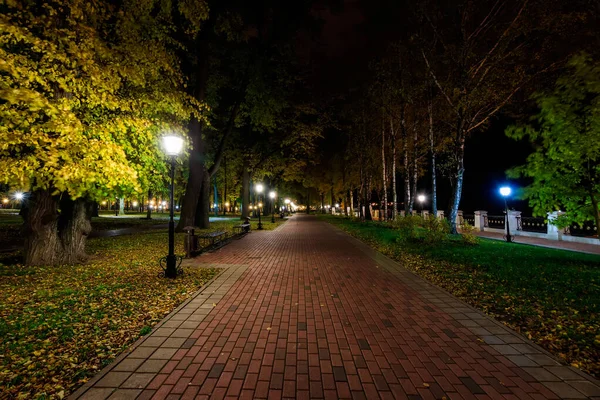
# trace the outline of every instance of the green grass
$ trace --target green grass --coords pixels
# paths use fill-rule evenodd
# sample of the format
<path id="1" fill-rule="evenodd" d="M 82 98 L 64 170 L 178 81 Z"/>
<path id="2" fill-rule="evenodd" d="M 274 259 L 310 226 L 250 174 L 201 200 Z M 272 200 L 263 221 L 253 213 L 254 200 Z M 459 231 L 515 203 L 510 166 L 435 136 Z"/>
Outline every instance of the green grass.
<path id="1" fill-rule="evenodd" d="M 600 256 L 484 239 L 479 239 L 477 245 L 467 245 L 458 237 L 450 236 L 440 243 L 428 245 L 418 240 L 409 240 L 401 235 L 399 230 L 377 222 L 362 222 L 331 216 L 321 216 L 326 220 L 365 242 L 385 254 L 401 262 L 406 267 L 515 329 L 571 364 L 596 376 L 600 376 Z"/>
<path id="2" fill-rule="evenodd" d="M 157 261 L 167 253 L 167 231 L 161 230 L 156 232 L 118 237 L 90 239 L 88 243 L 89 262 L 84 265 L 49 267 L 27 267 L 17 263 L 18 257 L 13 254 L 3 254 L 0 259 L 0 392 L 12 398 L 57 398 L 72 392 L 113 359 L 141 335 L 147 334 L 156 323 L 215 275 L 216 270 L 187 268 L 184 275 L 174 280 L 160 279 L 157 274 L 161 271 Z M 176 252 L 182 255 L 184 234 L 176 234 Z"/>

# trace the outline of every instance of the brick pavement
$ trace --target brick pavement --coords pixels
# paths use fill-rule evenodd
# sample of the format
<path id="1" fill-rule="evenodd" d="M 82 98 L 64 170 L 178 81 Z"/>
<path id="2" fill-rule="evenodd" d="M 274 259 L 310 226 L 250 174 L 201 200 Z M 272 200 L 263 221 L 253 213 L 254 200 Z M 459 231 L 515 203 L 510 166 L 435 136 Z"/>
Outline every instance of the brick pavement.
<path id="1" fill-rule="evenodd" d="M 306 398 L 343 399 L 513 399 L 600 398 L 598 382 L 577 370 L 560 364 L 540 348 L 442 290 L 435 287 L 351 237 L 314 217 L 298 215 L 275 231 L 255 232 L 217 251 L 188 262 L 188 267 L 216 266 L 225 269 L 216 279 L 170 315 L 147 336 L 71 397 L 78 399 L 251 399 Z"/>

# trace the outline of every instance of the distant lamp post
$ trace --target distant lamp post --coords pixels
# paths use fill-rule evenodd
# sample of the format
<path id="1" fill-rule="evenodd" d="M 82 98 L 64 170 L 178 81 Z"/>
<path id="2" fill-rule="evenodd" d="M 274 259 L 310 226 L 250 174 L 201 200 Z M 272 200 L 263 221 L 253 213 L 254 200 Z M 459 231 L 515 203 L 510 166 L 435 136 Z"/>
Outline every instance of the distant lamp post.
<path id="1" fill-rule="evenodd" d="M 501 195 L 504 199 L 505 205 L 505 211 L 506 217 L 505 215 L 506 229 L 506 241 L 509 242 L 513 242 L 512 237 L 510 233 L 509 220 L 509 211 L 507 203 L 507 197 L 511 195 L 512 191 L 510 187 L 506 186 L 499 188 L 499 191 Z"/>
<path id="2" fill-rule="evenodd" d="M 286 206 L 286 210 L 288 215 L 290 215 L 290 211 L 289 209 L 291 200 L 288 198 L 287 197 L 284 201 L 284 202 Z"/>
<path id="3" fill-rule="evenodd" d="M 421 194 L 422 195 L 418 195 L 417 199 L 419 203 L 420 207 L 420 210 L 422 214 L 423 208 L 423 204 L 426 200 L 426 196 Z"/>
<path id="4" fill-rule="evenodd" d="M 169 208 L 170 212 L 169 227 L 169 252 L 166 258 L 166 267 L 164 273 L 165 277 L 170 278 L 174 278 L 178 275 L 177 266 L 177 259 L 174 253 L 174 177 L 176 156 L 180 154 L 183 149 L 184 139 L 175 135 L 167 135 L 162 137 L 162 143 L 165 154 L 170 157 L 171 166 L 170 175 L 171 180 L 170 185 L 170 204 Z"/>
<path id="5" fill-rule="evenodd" d="M 271 200 L 272 213 L 270 214 L 272 215 L 271 222 L 274 223 L 275 223 L 275 206 L 274 208 L 275 203 L 276 193 L 275 191 L 271 191 L 269 194 L 269 196 Z"/>
<path id="6" fill-rule="evenodd" d="M 258 230 L 262 230 L 263 228 L 261 218 L 261 211 L 262 203 L 259 202 L 257 210 L 258 212 L 259 221 L 258 224 Z M 263 189 L 264 189 L 262 184 L 259 184 L 255 185 L 255 191 L 256 191 L 259 198 L 258 199 L 260 202 L 260 195 L 263 191 Z"/>
<path id="7" fill-rule="evenodd" d="M 24 197 L 24 194 L 21 192 L 17 192 L 16 194 L 15 192 L 14 198 L 18 201 L 22 201 Z"/>
<path id="8" fill-rule="evenodd" d="M 229 202 L 225 202 L 224 206 L 225 206 L 224 212 L 225 214 L 228 210 L 231 211 L 229 208 L 230 207 L 230 203 Z"/>

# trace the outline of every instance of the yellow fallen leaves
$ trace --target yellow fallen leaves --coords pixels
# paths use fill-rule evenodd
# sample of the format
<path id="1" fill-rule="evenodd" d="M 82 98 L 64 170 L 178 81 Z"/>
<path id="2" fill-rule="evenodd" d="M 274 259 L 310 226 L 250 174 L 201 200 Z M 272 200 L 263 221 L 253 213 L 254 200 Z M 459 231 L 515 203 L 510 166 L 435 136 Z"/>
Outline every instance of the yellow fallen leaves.
<path id="1" fill-rule="evenodd" d="M 90 240 L 92 257 L 86 265 L 51 268 L 28 268 L 18 265 L 0 265 L 0 369 L 0 392 L 11 398 L 64 398 L 96 372 L 109 363 L 142 333 L 147 333 L 150 328 L 213 276 L 216 271 L 211 269 L 186 269 L 184 276 L 173 281 L 158 278 L 158 259 L 167 253 L 166 232 Z M 182 237 L 177 237 L 177 252 L 181 253 Z"/>

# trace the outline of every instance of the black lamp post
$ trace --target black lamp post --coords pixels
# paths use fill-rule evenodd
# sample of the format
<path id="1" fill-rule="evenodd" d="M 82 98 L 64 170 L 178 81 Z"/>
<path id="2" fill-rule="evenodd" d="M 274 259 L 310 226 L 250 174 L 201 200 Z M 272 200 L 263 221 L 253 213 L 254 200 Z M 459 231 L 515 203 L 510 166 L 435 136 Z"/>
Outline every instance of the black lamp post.
<path id="1" fill-rule="evenodd" d="M 257 208 L 259 220 L 258 225 L 258 230 L 262 230 L 263 228 L 261 218 L 261 211 L 262 203 L 260 203 L 260 194 L 261 194 L 263 190 L 263 186 L 262 184 L 258 184 L 256 185 L 255 186 L 255 190 L 257 193 L 258 197 L 258 201 Z"/>
<path id="2" fill-rule="evenodd" d="M 506 227 L 506 241 L 509 242 L 513 242 L 512 237 L 510 233 L 509 220 L 509 210 L 507 204 L 507 197 L 510 196 L 510 195 L 512 191 L 510 187 L 506 186 L 500 188 L 500 194 L 503 196 L 505 204 L 505 211 L 506 217 L 505 221 Z"/>
<path id="3" fill-rule="evenodd" d="M 170 199 L 169 240 L 169 252 L 166 258 L 166 262 L 165 277 L 170 278 L 175 278 L 177 275 L 177 259 L 174 253 L 174 177 L 176 156 L 180 153 L 183 147 L 183 140 L 181 137 L 173 135 L 167 135 L 162 138 L 164 150 L 167 155 L 170 156 L 170 162 L 171 166 L 170 173 Z"/>
<path id="4" fill-rule="evenodd" d="M 269 194 L 269 196 L 271 200 L 272 213 L 270 214 L 272 215 L 271 222 L 274 223 L 275 223 L 275 203 L 276 193 L 275 191 L 271 191 Z"/>

